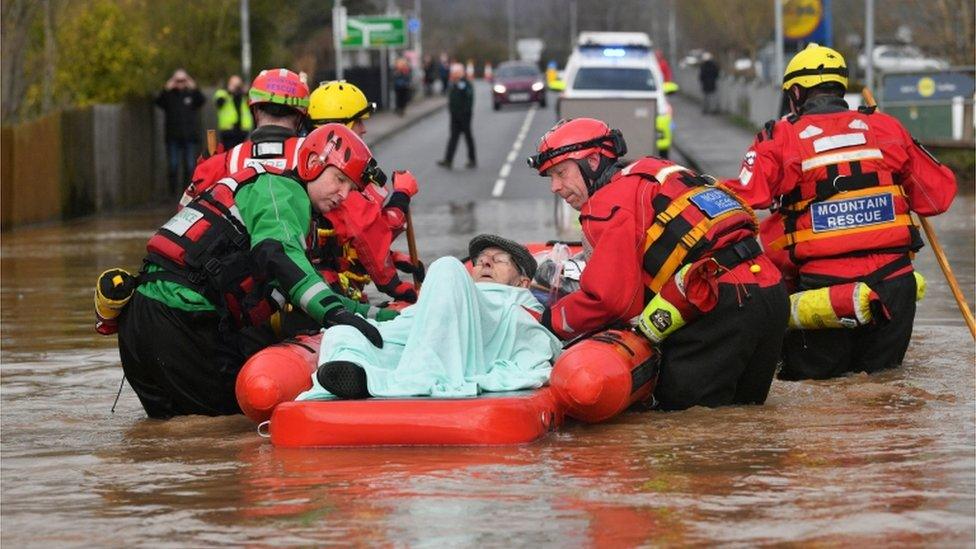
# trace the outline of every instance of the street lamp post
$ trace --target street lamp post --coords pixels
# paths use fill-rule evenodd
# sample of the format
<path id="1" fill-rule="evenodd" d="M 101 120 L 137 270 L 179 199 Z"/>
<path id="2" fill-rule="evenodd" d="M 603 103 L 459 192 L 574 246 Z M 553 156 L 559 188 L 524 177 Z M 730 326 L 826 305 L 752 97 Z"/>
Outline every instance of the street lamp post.
<path id="1" fill-rule="evenodd" d="M 865 55 L 866 59 L 865 82 L 867 88 L 873 91 L 874 85 L 874 70 L 873 61 L 874 39 L 874 0 L 865 0 Z"/>
<path id="2" fill-rule="evenodd" d="M 783 13 L 782 0 L 774 0 L 775 24 L 775 43 L 774 72 L 770 79 L 775 83 L 777 78 L 781 78 L 784 72 L 784 42 Z"/>
<path id="3" fill-rule="evenodd" d="M 249 17 L 249 0 L 241 0 L 240 5 L 241 35 L 241 65 L 242 76 L 245 81 L 250 81 L 251 69 L 251 47 Z"/>

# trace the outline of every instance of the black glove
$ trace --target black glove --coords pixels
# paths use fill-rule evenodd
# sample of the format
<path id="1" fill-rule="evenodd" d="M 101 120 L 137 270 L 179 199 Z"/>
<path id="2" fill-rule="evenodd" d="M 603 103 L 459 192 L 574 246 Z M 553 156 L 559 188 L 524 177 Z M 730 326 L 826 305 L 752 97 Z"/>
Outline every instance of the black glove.
<path id="1" fill-rule="evenodd" d="M 416 264 L 411 262 L 409 255 L 399 252 L 393 252 L 392 256 L 396 270 L 413 275 L 416 275 L 417 282 L 422 283 L 425 277 L 425 265 L 418 259 Z"/>
<path id="2" fill-rule="evenodd" d="M 371 324 L 361 317 L 343 308 L 338 308 L 328 312 L 323 320 L 327 327 L 338 325 L 346 325 L 354 327 L 358 330 L 377 348 L 383 348 L 383 340 L 381 335 L 377 329 Z"/>
<path id="3" fill-rule="evenodd" d="M 415 303 L 418 297 L 417 293 L 413 285 L 409 283 L 401 281 L 398 277 L 394 276 L 389 283 L 382 285 L 377 284 L 377 288 L 384 293 L 398 301 L 403 301 L 411 303 Z"/>

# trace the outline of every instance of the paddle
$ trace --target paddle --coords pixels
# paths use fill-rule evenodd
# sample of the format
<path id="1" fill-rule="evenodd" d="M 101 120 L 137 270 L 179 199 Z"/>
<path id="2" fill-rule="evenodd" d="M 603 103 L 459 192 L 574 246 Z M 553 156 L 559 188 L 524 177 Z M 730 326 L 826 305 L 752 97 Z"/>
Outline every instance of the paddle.
<path id="1" fill-rule="evenodd" d="M 973 315 L 954 275 L 945 253 L 936 236 L 934 229 L 925 217 L 918 215 L 917 218 L 925 233 L 927 239 L 935 254 L 939 264 L 949 285 L 958 306 L 969 329 L 973 338 L 976 339 L 976 322 Z M 870 88 L 864 87 L 862 91 L 862 95 L 868 107 L 878 107 Z"/>

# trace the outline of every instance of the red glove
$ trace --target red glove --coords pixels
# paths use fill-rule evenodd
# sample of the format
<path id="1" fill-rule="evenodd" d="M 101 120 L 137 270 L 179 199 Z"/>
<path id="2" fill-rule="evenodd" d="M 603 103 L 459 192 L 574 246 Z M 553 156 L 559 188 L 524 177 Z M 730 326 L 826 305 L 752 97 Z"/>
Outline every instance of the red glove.
<path id="1" fill-rule="evenodd" d="M 393 176 L 393 187 L 395 191 L 403 193 L 411 197 L 417 194 L 418 190 L 418 185 L 417 181 L 411 172 L 405 170 L 403 171 L 394 171 Z"/>

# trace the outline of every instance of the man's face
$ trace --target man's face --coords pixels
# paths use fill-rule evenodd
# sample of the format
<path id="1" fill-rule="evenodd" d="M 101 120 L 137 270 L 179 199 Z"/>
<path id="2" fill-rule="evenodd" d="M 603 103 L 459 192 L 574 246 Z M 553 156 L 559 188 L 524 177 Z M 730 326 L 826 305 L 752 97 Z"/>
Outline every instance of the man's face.
<path id="1" fill-rule="evenodd" d="M 575 160 L 568 159 L 554 165 L 545 173 L 551 179 L 551 191 L 559 196 L 578 212 L 582 207 L 588 199 L 589 195 L 580 169 Z"/>
<path id="2" fill-rule="evenodd" d="M 353 131 L 360 137 L 366 134 L 367 130 L 364 122 L 362 118 L 358 118 L 353 121 L 349 127 Z"/>
<path id="3" fill-rule="evenodd" d="M 325 213 L 339 206 L 356 186 L 354 182 L 334 166 L 329 166 L 314 180 L 307 183 L 307 191 L 314 209 L 320 213 Z"/>
<path id="4" fill-rule="evenodd" d="M 497 247 L 488 247 L 481 251 L 478 256 L 472 259 L 473 266 L 472 275 L 475 282 L 493 282 L 506 285 L 527 288 L 529 284 L 529 278 L 521 274 L 513 259 L 509 253 Z"/>
<path id="5" fill-rule="evenodd" d="M 241 91 L 243 86 L 243 82 L 241 78 L 235 75 L 229 78 L 227 88 L 231 91 L 235 93 Z"/>

